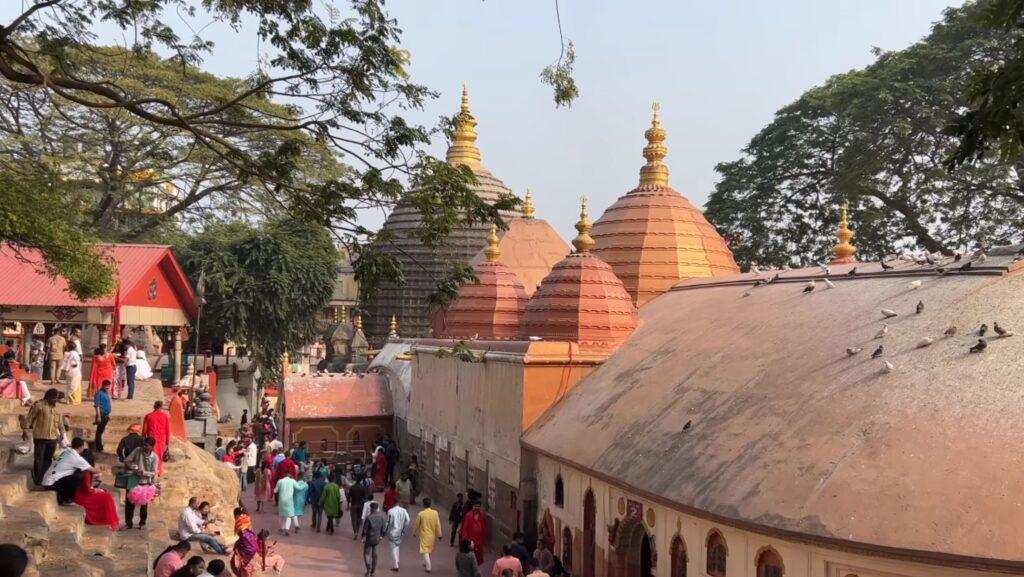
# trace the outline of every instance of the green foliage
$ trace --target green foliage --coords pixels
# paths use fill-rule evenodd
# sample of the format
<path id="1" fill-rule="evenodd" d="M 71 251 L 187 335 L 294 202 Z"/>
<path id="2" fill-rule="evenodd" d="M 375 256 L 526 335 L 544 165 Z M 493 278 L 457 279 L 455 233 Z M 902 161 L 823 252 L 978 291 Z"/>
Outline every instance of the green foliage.
<path id="1" fill-rule="evenodd" d="M 469 347 L 465 341 L 460 340 L 450 349 L 439 347 L 435 354 L 435 358 L 456 358 L 463 362 L 478 363 L 484 362 L 486 356 L 482 353 L 474 353 Z"/>
<path id="2" fill-rule="evenodd" d="M 18 255 L 33 262 L 39 262 L 24 251 L 36 249 L 42 257 L 41 270 L 51 278 L 62 277 L 67 281 L 71 292 L 80 299 L 84 300 L 112 294 L 114 290 L 113 267 L 91 244 L 95 241 L 78 225 L 76 207 L 69 193 L 53 183 L 39 179 L 30 174 L 19 174 L 0 169 L 0 244 L 5 244 Z"/>
<path id="3" fill-rule="evenodd" d="M 435 290 L 428 296 L 428 305 L 430 312 L 441 308 L 446 308 L 456 300 L 460 287 L 469 283 L 478 283 L 479 279 L 473 266 L 463 261 L 452 262 L 446 274 L 435 283 Z"/>
<path id="4" fill-rule="evenodd" d="M 575 61 L 575 53 L 573 45 L 569 40 L 563 53 L 557 62 L 544 68 L 540 75 L 541 81 L 553 87 L 556 107 L 571 106 L 572 102 L 580 95 L 573 76 L 573 68 Z"/>
<path id="5" fill-rule="evenodd" d="M 314 340 L 318 332 L 318 317 L 330 299 L 338 273 L 339 255 L 332 243 L 327 229 L 319 225 L 290 219 L 280 219 L 255 227 L 239 223 L 213 225 L 194 237 L 187 238 L 174 249 L 190 279 L 196 283 L 201 271 L 205 273 L 206 299 L 201 326 L 201 340 L 208 345 L 228 340 L 244 343 L 265 377 L 273 379 L 279 376 L 281 357 L 285 352 L 301 348 Z"/>
<path id="6" fill-rule="evenodd" d="M 849 201 L 859 258 L 876 258 L 902 250 L 944 251 L 1019 240 L 1024 217 L 1020 164 L 986 156 L 973 165 L 949 174 L 944 163 L 959 142 L 944 130 L 964 103 L 963 94 L 972 63 L 994 61 L 1012 42 L 1009 37 L 976 23 L 977 4 L 959 9 L 950 9 L 924 40 L 902 51 L 879 53 L 876 62 L 866 68 L 834 76 L 825 85 L 808 90 L 798 100 L 778 111 L 773 121 L 750 140 L 740 159 L 716 166 L 721 178 L 707 204 L 707 216 L 728 239 L 740 265 L 809 265 L 830 259 L 841 204 Z"/>

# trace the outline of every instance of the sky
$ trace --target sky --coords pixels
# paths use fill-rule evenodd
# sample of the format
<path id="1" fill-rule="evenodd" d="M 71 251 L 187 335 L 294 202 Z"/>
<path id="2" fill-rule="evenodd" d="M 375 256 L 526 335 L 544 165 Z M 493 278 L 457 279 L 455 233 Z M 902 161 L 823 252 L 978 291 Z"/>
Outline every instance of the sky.
<path id="1" fill-rule="evenodd" d="M 390 0 L 386 6 L 404 31 L 401 45 L 412 53 L 411 79 L 441 93 L 423 112 L 407 115 L 412 120 L 433 125 L 439 116 L 457 113 L 463 80 L 469 84 L 471 110 L 476 119 L 484 166 L 520 196 L 530 187 L 539 217 L 547 219 L 565 238 L 573 237 L 580 196 L 588 196 L 592 220 L 621 195 L 636 186 L 653 101 L 659 102 L 667 140 L 670 184 L 698 206 L 704 205 L 717 180 L 715 164 L 737 159 L 746 142 L 771 120 L 775 111 L 833 75 L 872 63 L 872 47 L 898 51 L 923 37 L 948 5 L 960 5 L 962 0 L 560 0 L 563 33 L 574 43 L 577 57 L 574 75 L 581 94 L 570 108 L 555 108 L 551 88 L 539 82 L 539 72 L 558 58 L 560 47 L 554 0 Z M 221 75 L 244 76 L 254 69 L 259 50 L 252 34 L 215 24 L 204 31 L 216 46 L 202 67 Z M 386 216 L 378 211 L 362 215 L 368 227 L 378 227 Z M 12 0 L 0 3 L 0 16 L 7 20 L 19 6 Z M 443 158 L 445 143 L 437 141 L 428 150 Z"/>

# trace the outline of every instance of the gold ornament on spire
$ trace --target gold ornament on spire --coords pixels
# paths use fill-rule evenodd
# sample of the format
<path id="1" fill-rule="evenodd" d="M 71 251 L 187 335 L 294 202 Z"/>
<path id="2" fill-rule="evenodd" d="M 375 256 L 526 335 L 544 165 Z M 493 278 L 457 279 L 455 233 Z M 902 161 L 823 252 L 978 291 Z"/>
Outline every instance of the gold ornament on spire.
<path id="1" fill-rule="evenodd" d="M 848 214 L 848 204 L 844 204 L 841 210 L 841 216 L 837 233 L 839 244 L 832 248 L 836 259 L 832 262 L 853 262 L 857 249 L 849 243 L 855 234 L 849 229 Z"/>
<path id="2" fill-rule="evenodd" d="M 493 262 L 497 261 L 500 256 L 499 241 L 496 225 L 492 225 L 488 239 L 488 245 L 485 249 L 484 252 L 488 261 Z"/>
<path id="3" fill-rule="evenodd" d="M 643 150 L 643 155 L 648 162 L 640 170 L 640 185 L 648 185 L 667 186 L 669 173 L 667 166 L 662 162 L 667 154 L 667 149 L 663 143 L 666 137 L 665 129 L 661 128 L 659 115 L 660 105 L 656 102 L 652 105 L 653 115 L 651 127 L 644 133 L 648 143 Z"/>
<path id="4" fill-rule="evenodd" d="M 584 195 L 581 199 L 581 207 L 580 220 L 576 223 L 575 227 L 579 234 L 573 239 L 572 243 L 578 253 L 586 253 L 590 251 L 596 243 L 589 233 L 593 225 L 589 222 L 586 208 L 587 204 L 587 199 Z"/>
<path id="5" fill-rule="evenodd" d="M 362 315 L 360 314 L 355 317 L 354 324 L 355 329 L 360 330 L 362 330 L 363 326 L 362 319 Z"/>
<path id="6" fill-rule="evenodd" d="M 476 145 L 477 135 L 475 129 L 477 122 L 470 112 L 469 107 L 468 88 L 464 81 L 460 113 L 454 118 L 453 125 L 452 142 L 447 152 L 446 159 L 450 165 L 464 165 L 476 172 L 490 173 L 481 166 L 481 154 Z"/>
<path id="7" fill-rule="evenodd" d="M 347 307 L 341 307 L 340 312 L 341 316 L 340 317 L 340 322 L 342 323 L 346 323 L 348 322 L 347 313 Z"/>
<path id="8" fill-rule="evenodd" d="M 398 326 L 397 319 L 396 315 L 393 315 L 389 326 L 389 335 L 397 336 Z"/>
<path id="9" fill-rule="evenodd" d="M 534 218 L 535 211 L 532 199 L 532 195 L 531 190 L 527 189 L 523 205 L 522 213 L 524 218 L 529 219 Z"/>

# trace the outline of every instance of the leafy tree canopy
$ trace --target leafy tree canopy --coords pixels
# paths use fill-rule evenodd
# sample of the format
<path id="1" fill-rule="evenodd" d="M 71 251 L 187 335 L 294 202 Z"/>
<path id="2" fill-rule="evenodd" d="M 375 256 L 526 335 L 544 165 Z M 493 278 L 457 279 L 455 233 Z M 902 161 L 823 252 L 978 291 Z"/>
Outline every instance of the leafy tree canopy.
<path id="1" fill-rule="evenodd" d="M 200 339 L 203 344 L 218 344 L 228 340 L 244 344 L 266 378 L 279 377 L 281 356 L 286 352 L 298 349 L 314 341 L 318 333 L 318 318 L 330 299 L 338 273 L 339 255 L 326 228 L 317 224 L 291 219 L 278 219 L 257 227 L 241 223 L 213 224 L 194 237 L 182 239 L 174 250 L 190 279 L 196 284 L 204 274 L 206 303 L 200 325 Z"/>
<path id="2" fill-rule="evenodd" d="M 878 53 L 877 61 L 866 68 L 835 76 L 777 112 L 773 121 L 750 140 L 740 159 L 716 166 L 721 178 L 707 204 L 707 215 L 730 240 L 737 259 L 742 265 L 805 265 L 827 261 L 834 243 L 840 205 L 850 203 L 860 257 L 874 258 L 911 248 L 948 252 L 957 249 L 1019 240 L 1024 220 L 1021 163 L 985 155 L 976 163 L 950 174 L 944 164 L 960 141 L 945 129 L 966 103 L 963 95 L 974 65 L 999 61 L 1014 46 L 1012 36 L 979 24 L 975 16 L 984 5 L 970 4 L 960 9 L 950 9 L 924 40 L 904 50 Z"/>

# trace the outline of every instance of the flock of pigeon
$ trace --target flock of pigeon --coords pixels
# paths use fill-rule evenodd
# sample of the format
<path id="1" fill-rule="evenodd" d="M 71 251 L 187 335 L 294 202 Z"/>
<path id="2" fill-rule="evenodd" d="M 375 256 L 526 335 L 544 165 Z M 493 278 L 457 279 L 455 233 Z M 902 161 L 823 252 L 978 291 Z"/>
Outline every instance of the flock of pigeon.
<path id="1" fill-rule="evenodd" d="M 951 263 L 959 263 L 963 261 L 963 254 L 957 253 L 951 257 L 928 254 L 921 256 L 912 256 L 902 255 L 896 258 L 900 260 L 909 260 L 918 265 L 932 265 L 934 271 L 941 276 L 952 270 L 969 271 L 975 264 L 985 262 L 987 256 L 984 250 L 980 249 L 971 254 L 967 261 L 955 268 L 950 268 Z M 969 349 L 969 353 L 980 353 L 986 350 L 988 343 L 985 337 L 990 327 L 983 322 L 976 332 L 978 339 Z M 1013 336 L 1012 332 L 1008 331 L 997 322 L 993 322 L 992 328 L 996 338 L 1004 338 Z M 827 289 L 833 289 L 837 286 L 828 277 L 832 272 L 827 265 L 820 265 L 825 278 L 821 279 Z M 780 279 L 780 272 L 767 279 L 756 279 L 752 288 L 773 284 Z M 803 285 L 802 293 L 809 294 L 816 290 L 819 284 L 813 278 Z M 926 348 L 935 342 L 934 338 L 925 336 L 917 342 L 917 348 Z M 880 343 L 871 355 L 872 359 L 882 358 L 885 353 L 884 345 Z M 898 312 L 884 307 L 881 311 L 883 319 L 889 319 L 898 316 Z M 888 324 L 883 324 L 881 328 L 875 335 L 874 339 L 883 339 L 889 332 Z M 958 331 L 956 326 L 951 326 L 943 332 L 944 338 L 950 338 L 956 335 Z M 891 362 L 883 359 L 883 373 L 891 373 L 895 367 Z M 853 357 L 864 349 L 855 346 L 846 348 L 846 354 Z M 921 315 L 926 308 L 922 299 L 915 305 L 915 314 Z M 911 290 L 922 287 L 922 280 L 914 280 L 907 284 Z M 895 269 L 893 265 L 882 259 L 880 263 L 882 269 L 886 271 Z M 845 275 L 849 277 L 857 275 L 857 267 L 853 266 Z M 755 266 L 750 269 L 755 275 L 759 275 L 761 271 Z M 753 292 L 749 290 L 742 294 L 745 298 Z M 1018 255 L 1024 255 L 1024 248 Z"/>

